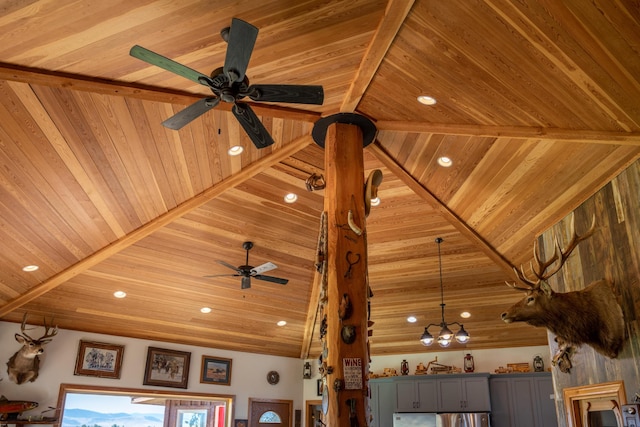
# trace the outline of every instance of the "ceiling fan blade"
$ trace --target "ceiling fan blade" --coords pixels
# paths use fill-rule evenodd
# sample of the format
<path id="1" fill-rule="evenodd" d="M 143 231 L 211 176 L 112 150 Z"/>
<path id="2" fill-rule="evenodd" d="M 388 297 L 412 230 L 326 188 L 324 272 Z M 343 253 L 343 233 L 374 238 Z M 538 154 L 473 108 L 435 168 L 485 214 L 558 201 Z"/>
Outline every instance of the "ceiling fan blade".
<path id="1" fill-rule="evenodd" d="M 162 122 L 162 125 L 173 130 L 178 130 L 180 129 L 190 122 L 213 108 L 219 104 L 221 98 L 214 97 L 209 98 L 205 98 L 192 104 L 171 117 Z"/>
<path id="2" fill-rule="evenodd" d="M 249 276 L 243 276 L 241 280 L 241 289 L 249 289 L 251 286 L 251 277 Z"/>
<path id="3" fill-rule="evenodd" d="M 252 277 L 261 280 L 280 284 L 285 285 L 288 283 L 288 279 L 285 279 L 271 276 L 261 275 L 256 275 Z"/>
<path id="4" fill-rule="evenodd" d="M 238 277 L 242 275 L 240 274 L 217 274 L 215 275 L 206 275 L 201 277 L 206 278 L 224 277 Z"/>
<path id="5" fill-rule="evenodd" d="M 154 65 L 203 85 L 210 86 L 207 82 L 211 80 L 208 76 L 172 60 L 138 45 L 134 45 L 130 50 L 130 55 L 146 62 L 152 65 Z"/>
<path id="6" fill-rule="evenodd" d="M 237 267 L 230 264 L 224 261 L 218 260 L 216 262 L 222 265 L 235 271 L 239 274 L 241 274 L 241 272 Z"/>
<path id="7" fill-rule="evenodd" d="M 323 87 L 318 85 L 281 85 L 257 84 L 249 87 L 250 99 L 257 101 L 279 102 L 322 105 L 324 97 Z"/>
<path id="8" fill-rule="evenodd" d="M 276 267 L 278 266 L 271 262 L 268 262 L 256 267 L 255 267 L 251 270 L 251 274 L 255 276 L 263 273 L 278 268 Z"/>
<path id="9" fill-rule="evenodd" d="M 246 71 L 258 34 L 258 29 L 254 26 L 237 18 L 233 18 L 228 37 L 228 45 L 223 70 L 229 79 L 231 83 L 244 80 Z"/>
<path id="10" fill-rule="evenodd" d="M 255 113 L 248 104 L 240 103 L 236 103 L 231 110 L 254 144 L 259 149 L 264 148 L 273 144 L 274 142 L 271 136 L 260 121 Z"/>

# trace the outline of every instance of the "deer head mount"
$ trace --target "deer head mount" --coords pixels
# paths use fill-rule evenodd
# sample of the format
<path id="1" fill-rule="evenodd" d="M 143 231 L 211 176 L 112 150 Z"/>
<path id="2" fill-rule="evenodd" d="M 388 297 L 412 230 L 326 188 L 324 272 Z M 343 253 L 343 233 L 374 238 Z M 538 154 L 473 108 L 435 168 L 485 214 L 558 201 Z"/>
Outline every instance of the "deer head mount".
<path id="1" fill-rule="evenodd" d="M 22 384 L 29 381 L 34 382 L 38 376 L 39 372 L 39 355 L 44 352 L 44 346 L 51 341 L 58 331 L 57 327 L 51 327 L 51 325 L 47 325 L 46 318 L 44 320 L 45 333 L 41 337 L 36 339 L 32 338 L 26 333 L 27 329 L 26 326 L 27 314 L 25 312 L 21 326 L 21 334 L 15 334 L 16 341 L 22 345 L 21 349 L 16 352 L 9 360 L 7 364 L 7 371 L 10 380 L 18 384 Z"/>
<path id="2" fill-rule="evenodd" d="M 525 292 L 525 297 L 502 313 L 502 320 L 507 323 L 522 321 L 534 326 L 546 328 L 555 334 L 559 348 L 553 359 L 553 364 L 558 366 L 561 371 L 568 373 L 571 367 L 571 357 L 579 345 L 587 344 L 606 357 L 616 358 L 624 345 L 625 337 L 625 326 L 623 314 L 612 288 L 612 284 L 606 280 L 595 281 L 582 290 L 564 293 L 553 292 L 547 280 L 560 270 L 578 244 L 592 235 L 595 230 L 595 215 L 590 228 L 584 235 L 578 235 L 575 231 L 574 217 L 570 220 L 571 238 L 565 249 L 561 249 L 556 236 L 554 254 L 547 261 L 541 261 L 535 241 L 533 251 L 534 262 L 529 265 L 533 277 L 525 273 L 524 268 L 514 269 L 519 281 L 527 287 L 506 283 L 511 287 Z"/>

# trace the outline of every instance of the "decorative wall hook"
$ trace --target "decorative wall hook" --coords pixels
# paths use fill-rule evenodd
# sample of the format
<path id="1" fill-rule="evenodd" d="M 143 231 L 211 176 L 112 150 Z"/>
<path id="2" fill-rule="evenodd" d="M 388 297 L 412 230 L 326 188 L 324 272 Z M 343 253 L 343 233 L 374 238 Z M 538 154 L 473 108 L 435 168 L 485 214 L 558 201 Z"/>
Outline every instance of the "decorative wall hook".
<path id="1" fill-rule="evenodd" d="M 312 173 L 307 179 L 305 183 L 308 191 L 315 191 L 319 190 L 324 189 L 326 185 L 323 174 L 319 175 L 315 173 Z"/>

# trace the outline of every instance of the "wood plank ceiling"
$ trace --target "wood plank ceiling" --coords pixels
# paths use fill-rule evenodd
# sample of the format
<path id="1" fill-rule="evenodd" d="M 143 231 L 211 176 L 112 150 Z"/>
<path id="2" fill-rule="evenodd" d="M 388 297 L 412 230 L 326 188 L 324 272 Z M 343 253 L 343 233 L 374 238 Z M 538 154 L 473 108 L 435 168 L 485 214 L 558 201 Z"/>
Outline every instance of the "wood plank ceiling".
<path id="1" fill-rule="evenodd" d="M 436 237 L 443 237 L 443 278 L 447 321 L 455 321 L 464 309 L 473 315 L 463 323 L 472 336 L 468 350 L 546 344 L 546 331 L 523 325 L 503 325 L 498 315 L 520 296 L 505 286 L 511 266 L 529 262 L 532 241 L 640 157 L 640 12 L 635 1 L 551 1 L 323 0 L 250 2 L 190 0 L 176 2 L 156 0 L 93 2 L 85 0 L 35 0 L 27 2 L 0 2 L 0 319 L 19 322 L 27 311 L 35 324 L 52 315 L 60 328 L 291 357 L 315 357 L 318 353 L 314 259 L 323 191 L 306 191 L 305 180 L 313 173 L 322 174 L 325 154 L 309 137 L 315 121 L 323 115 L 354 111 L 371 118 L 379 129 L 376 142 L 365 149 L 365 170 L 382 169 L 381 203 L 367 219 L 374 333 L 370 347 L 373 355 L 426 351 L 417 341 L 425 325 L 441 320 Z M 260 29 L 247 73 L 253 83 L 320 84 L 325 91 L 323 106 L 252 104 L 276 143 L 260 151 L 251 144 L 224 103 L 177 132 L 162 127 L 159 123 L 207 94 L 206 88 L 129 56 L 129 49 L 136 43 L 206 74 L 223 64 L 226 47 L 218 32 L 237 16 Z M 271 261 L 279 266 L 271 274 L 289 279 L 287 286 L 254 280 L 251 289 L 241 290 L 239 277 L 202 277 L 233 272 L 216 261 L 240 265 L 245 263 L 244 241 L 254 241 L 250 265 Z M 416 97 L 423 94 L 437 98 L 434 106 L 417 104 Z M 451 168 L 438 167 L 435 160 L 444 154 L 454 160 Z M 226 150 L 239 143 L 246 148 L 241 156 L 229 157 Z M 298 194 L 297 204 L 285 204 L 282 197 L 291 191 Z M 39 264 L 36 272 L 22 272 L 23 265 Z M 127 299 L 113 298 L 115 290 L 126 291 Z M 199 312 L 204 305 L 214 309 L 209 315 Z M 417 316 L 418 323 L 408 324 L 408 315 Z"/>

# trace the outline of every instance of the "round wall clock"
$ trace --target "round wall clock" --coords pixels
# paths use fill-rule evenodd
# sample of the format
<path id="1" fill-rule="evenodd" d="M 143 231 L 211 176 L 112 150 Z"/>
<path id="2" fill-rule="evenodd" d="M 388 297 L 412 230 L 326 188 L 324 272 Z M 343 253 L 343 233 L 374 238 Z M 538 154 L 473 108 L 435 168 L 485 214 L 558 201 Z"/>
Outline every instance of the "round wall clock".
<path id="1" fill-rule="evenodd" d="M 267 375 L 267 380 L 269 384 L 274 385 L 278 383 L 279 381 L 279 373 L 276 371 L 270 371 Z"/>

